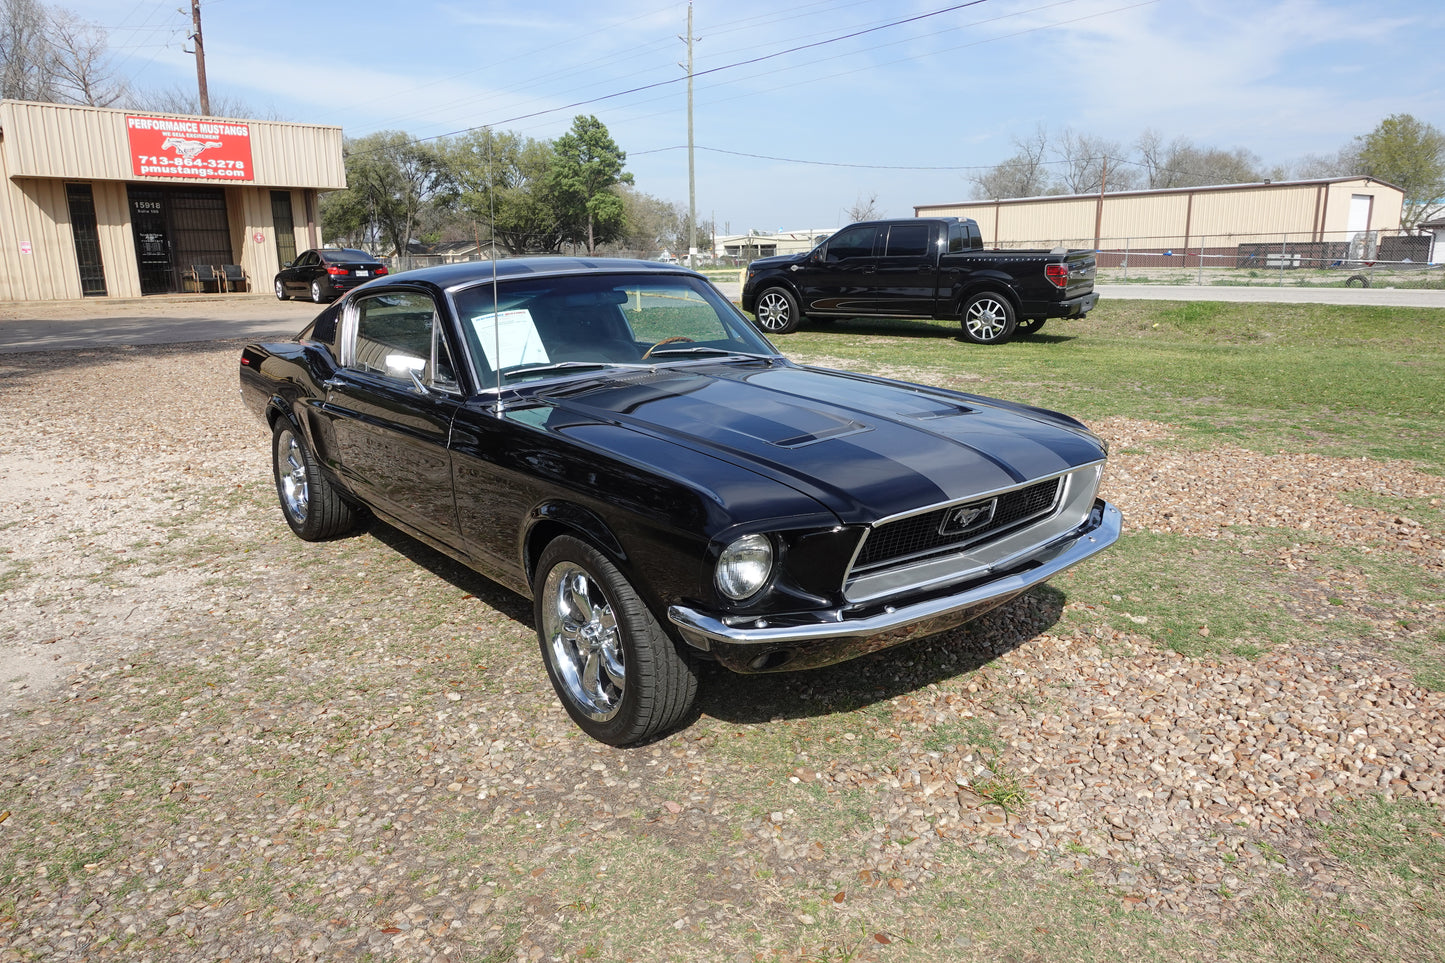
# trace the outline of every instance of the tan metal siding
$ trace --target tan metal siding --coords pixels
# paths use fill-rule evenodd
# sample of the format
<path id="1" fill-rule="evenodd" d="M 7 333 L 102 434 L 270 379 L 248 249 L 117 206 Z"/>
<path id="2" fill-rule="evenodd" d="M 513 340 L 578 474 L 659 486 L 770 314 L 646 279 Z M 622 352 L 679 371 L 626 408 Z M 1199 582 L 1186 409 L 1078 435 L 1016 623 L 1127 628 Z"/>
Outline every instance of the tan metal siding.
<path id="1" fill-rule="evenodd" d="M 1103 197 L 1099 235 L 1102 245 L 1116 248 L 1126 243 L 1154 248 L 1168 249 L 1199 244 L 1201 237 L 1319 236 L 1321 230 L 1338 235 L 1346 230 L 1351 194 L 1368 194 L 1375 198 L 1370 229 L 1384 231 L 1398 229 L 1404 196 L 1397 187 L 1362 177 L 1333 181 L 1311 181 L 1159 191 L 1107 193 Z M 987 244 L 1002 246 L 1044 246 L 1062 242 L 1070 246 L 1091 246 L 1095 236 L 1095 222 L 1100 202 L 1096 194 L 917 206 L 917 216 L 955 216 L 975 218 Z"/>
<path id="2" fill-rule="evenodd" d="M 196 183 L 216 184 L 213 180 L 135 175 L 132 167 L 125 118 L 142 112 L 11 101 L 0 102 L 0 125 L 4 132 L 4 145 L 11 176 L 58 177 L 86 180 L 119 180 L 173 184 Z M 205 118 L 212 121 L 244 124 L 249 127 L 252 158 L 252 181 L 228 182 L 225 186 L 258 184 L 327 190 L 346 187 L 341 128 L 242 119 Z M 145 114 L 196 120 L 183 115 Z"/>
<path id="3" fill-rule="evenodd" d="M 101 181 L 92 184 L 108 297 L 140 297 L 139 269 L 131 226 L 129 202 L 125 183 Z"/>

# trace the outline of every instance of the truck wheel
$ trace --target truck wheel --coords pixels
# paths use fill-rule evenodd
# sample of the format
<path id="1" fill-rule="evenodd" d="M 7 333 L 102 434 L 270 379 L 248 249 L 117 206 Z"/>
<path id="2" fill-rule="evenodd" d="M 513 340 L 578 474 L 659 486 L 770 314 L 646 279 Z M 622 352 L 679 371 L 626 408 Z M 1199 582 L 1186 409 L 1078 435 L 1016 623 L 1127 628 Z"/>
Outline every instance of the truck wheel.
<path id="1" fill-rule="evenodd" d="M 1025 335 L 1031 335 L 1041 329 L 1047 319 L 1037 318 L 1021 320 L 1017 326 L 1017 333 Z"/>
<path id="2" fill-rule="evenodd" d="M 571 719 L 592 738 L 612 746 L 623 746 L 652 737 L 678 725 L 693 708 L 698 684 L 695 663 L 681 653 L 620 571 L 594 547 L 571 536 L 560 536 L 547 545 L 539 560 L 534 581 L 535 620 L 543 659 L 551 681 Z"/>
<path id="3" fill-rule="evenodd" d="M 978 344 L 999 344 L 1007 342 L 1015 331 L 1016 322 L 1013 307 L 1004 297 L 990 292 L 985 292 L 973 296 L 965 302 L 961 317 L 961 325 L 964 337 L 969 341 Z"/>
<path id="4" fill-rule="evenodd" d="M 767 334 L 787 334 L 796 330 L 801 320 L 801 316 L 796 299 L 786 288 L 772 287 L 766 289 L 759 294 L 755 308 L 756 325 Z"/>

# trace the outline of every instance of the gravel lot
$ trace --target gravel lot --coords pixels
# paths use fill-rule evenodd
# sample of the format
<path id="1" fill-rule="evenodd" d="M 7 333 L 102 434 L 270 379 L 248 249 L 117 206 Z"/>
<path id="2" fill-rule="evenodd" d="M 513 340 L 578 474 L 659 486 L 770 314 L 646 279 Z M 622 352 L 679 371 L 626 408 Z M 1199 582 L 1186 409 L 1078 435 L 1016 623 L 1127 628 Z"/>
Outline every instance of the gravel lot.
<path id="1" fill-rule="evenodd" d="M 313 547 L 292 539 L 271 500 L 267 434 L 235 400 L 234 341 L 0 355 L 0 592 L 0 861 L 15 877 L 0 887 L 0 959 L 570 959 L 590 937 L 600 957 L 675 958 L 660 933 L 741 960 L 803 944 L 822 926 L 839 932 L 908 916 L 892 907 L 956 874 L 961 853 L 1042 882 L 1086 880 L 1127 908 L 1148 908 L 1183 927 L 1255 906 L 1283 879 L 1320 898 L 1349 896 L 1350 881 L 1313 831 L 1340 793 L 1445 802 L 1445 698 L 1415 686 L 1384 644 L 1411 632 L 1425 639 L 1445 622 L 1438 606 L 1413 613 L 1409 627 L 1362 576 L 1346 604 L 1374 627 L 1310 650 L 1277 649 L 1258 659 L 1193 660 L 1152 646 L 1127 611 L 1081 608 L 1063 579 L 967 629 L 842 668 L 738 682 L 719 672 L 706 678 L 701 718 L 651 746 L 621 752 L 583 740 L 556 705 L 535 652 L 528 605 L 378 525 L 359 537 Z M 1119 420 L 1096 426 L 1116 450 L 1105 487 L 1131 527 L 1219 542 L 1237 525 L 1278 525 L 1363 549 L 1411 553 L 1432 574 L 1445 569 L 1445 545 L 1405 517 L 1342 505 L 1341 491 L 1440 500 L 1445 482 L 1404 465 L 1220 449 L 1201 456 L 1161 448 L 1165 427 Z M 1306 549 L 1272 560 L 1296 579 L 1301 607 L 1329 608 Z M 1027 789 L 1027 801 L 1007 813 L 983 797 L 1006 776 Z M 797 907 L 799 888 L 825 894 L 819 909 Z M 1083 614 L 1082 628 L 1059 632 L 1060 613 Z M 629 914 L 614 907 L 631 896 L 653 902 Z M 823 828 L 819 814 L 846 813 L 848 825 Z M 918 920 L 914 953 L 923 952 L 930 923 Z M 992 955 L 959 941 L 951 956 Z"/>

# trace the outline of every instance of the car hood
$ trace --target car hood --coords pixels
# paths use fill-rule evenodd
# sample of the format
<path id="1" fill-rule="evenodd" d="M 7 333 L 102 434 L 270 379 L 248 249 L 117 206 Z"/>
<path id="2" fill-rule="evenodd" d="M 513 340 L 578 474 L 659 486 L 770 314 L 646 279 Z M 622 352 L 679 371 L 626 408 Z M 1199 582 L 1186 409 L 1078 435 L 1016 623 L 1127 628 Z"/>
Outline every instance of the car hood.
<path id="1" fill-rule="evenodd" d="M 577 419 L 607 422 L 664 439 L 769 477 L 813 497 L 847 523 L 863 523 L 945 502 L 963 500 L 1099 461 L 1106 455 L 1101 441 L 1080 424 L 1063 415 L 976 396 L 920 388 L 854 374 L 774 363 L 693 365 L 600 378 L 548 391 L 545 400 Z"/>

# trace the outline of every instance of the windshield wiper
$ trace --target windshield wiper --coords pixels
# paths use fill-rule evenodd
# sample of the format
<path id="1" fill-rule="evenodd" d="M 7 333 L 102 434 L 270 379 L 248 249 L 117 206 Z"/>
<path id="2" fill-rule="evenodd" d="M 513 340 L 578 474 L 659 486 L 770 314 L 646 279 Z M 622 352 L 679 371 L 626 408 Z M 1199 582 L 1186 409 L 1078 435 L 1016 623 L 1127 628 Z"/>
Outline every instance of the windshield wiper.
<path id="1" fill-rule="evenodd" d="M 606 368 L 651 369 L 652 365 L 646 364 L 606 361 L 582 361 L 572 360 L 549 363 L 544 363 L 503 372 L 503 377 L 509 379 L 522 376 L 551 373 L 558 371 L 600 369 Z"/>
<path id="2" fill-rule="evenodd" d="M 693 345 L 694 346 L 668 347 L 656 349 L 650 352 L 650 357 L 655 357 L 667 355 L 705 355 L 730 356 L 742 358 L 758 359 L 767 357 L 717 347 Z"/>

